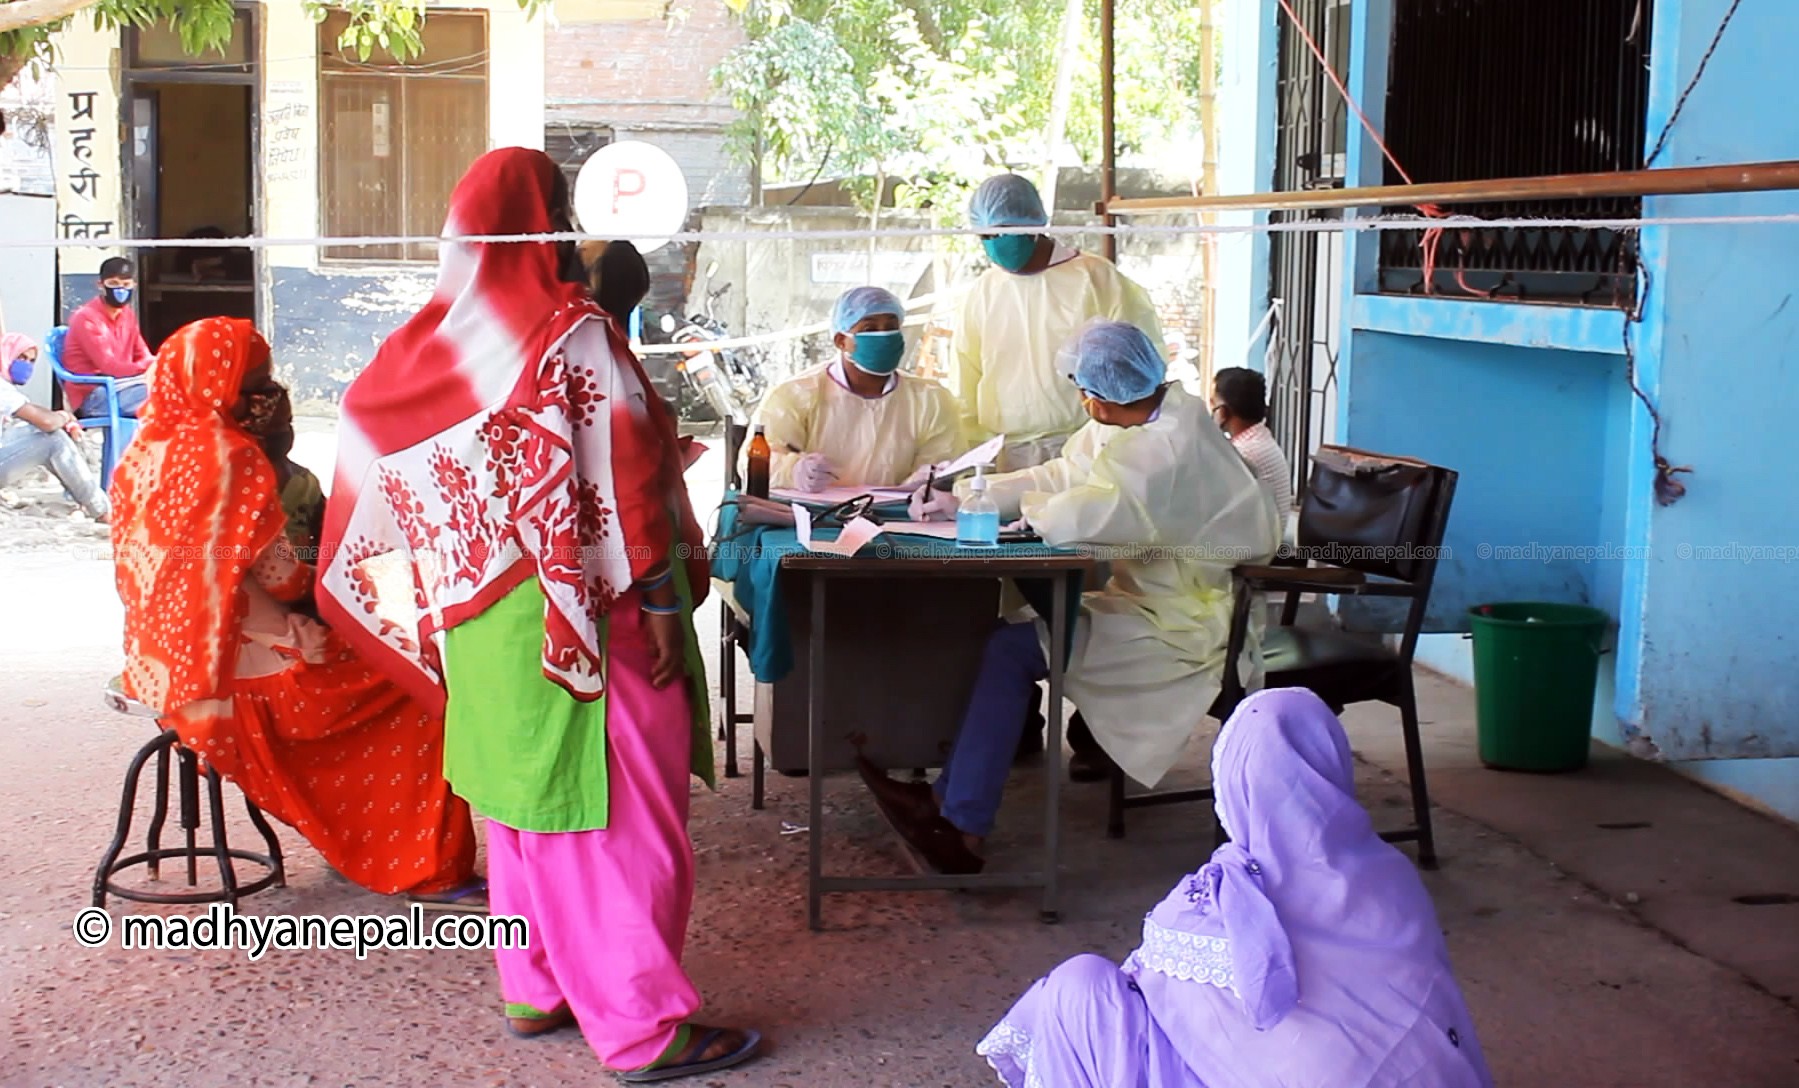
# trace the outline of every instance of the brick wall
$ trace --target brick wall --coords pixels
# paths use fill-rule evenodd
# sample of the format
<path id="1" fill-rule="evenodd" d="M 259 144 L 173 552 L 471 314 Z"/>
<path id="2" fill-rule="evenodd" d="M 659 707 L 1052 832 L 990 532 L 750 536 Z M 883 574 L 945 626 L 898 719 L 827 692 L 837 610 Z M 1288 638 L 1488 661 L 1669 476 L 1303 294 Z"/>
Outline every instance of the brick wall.
<path id="1" fill-rule="evenodd" d="M 610 124 L 666 125 L 672 123 L 723 127 L 736 115 L 711 83 L 711 71 L 744 37 L 742 27 L 718 0 L 673 0 L 667 18 L 570 24 L 550 28 L 546 34 L 546 106 L 553 114 L 570 115 L 576 112 Z"/>

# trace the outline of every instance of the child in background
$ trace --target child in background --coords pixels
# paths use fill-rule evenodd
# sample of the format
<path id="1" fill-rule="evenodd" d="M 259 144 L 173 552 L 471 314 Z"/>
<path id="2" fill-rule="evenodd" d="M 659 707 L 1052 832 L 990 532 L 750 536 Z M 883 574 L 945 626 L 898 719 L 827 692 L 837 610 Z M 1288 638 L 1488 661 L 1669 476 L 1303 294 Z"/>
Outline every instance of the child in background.
<path id="1" fill-rule="evenodd" d="M 318 563 L 326 497 L 316 476 L 289 458 L 295 439 L 291 402 L 286 387 L 271 383 L 268 387 L 250 395 L 250 417 L 244 426 L 258 438 L 265 454 L 275 469 L 277 488 L 286 521 L 286 537 L 296 556 L 304 564 Z M 295 609 L 316 619 L 310 594 Z"/>

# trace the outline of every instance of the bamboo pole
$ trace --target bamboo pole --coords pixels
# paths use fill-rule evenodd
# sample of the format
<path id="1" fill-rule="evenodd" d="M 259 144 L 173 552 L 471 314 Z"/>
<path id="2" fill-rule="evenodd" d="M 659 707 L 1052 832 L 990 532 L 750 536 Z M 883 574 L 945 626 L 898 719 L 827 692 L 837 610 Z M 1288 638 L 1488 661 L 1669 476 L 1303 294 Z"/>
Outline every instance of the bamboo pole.
<path id="1" fill-rule="evenodd" d="M 1106 226 L 1113 226 L 1116 221 L 1107 208 L 1118 203 L 1116 182 L 1115 23 L 1115 0 L 1100 0 L 1102 145 L 1101 210 Z M 1103 251 L 1107 260 L 1117 263 L 1117 236 L 1108 232 L 1103 239 Z"/>
<path id="2" fill-rule="evenodd" d="M 1788 190 L 1799 189 L 1799 160 L 1778 161 L 1443 183 L 1376 186 L 1314 191 L 1278 192 L 1216 196 L 1111 199 L 1102 201 L 1094 210 L 1103 215 L 1192 210 L 1235 209 L 1277 210 L 1340 209 L 1371 206 L 1511 202 L 1599 197 L 1691 195 Z"/>
<path id="3" fill-rule="evenodd" d="M 1204 150 L 1199 195 L 1209 195 L 1217 193 L 1218 133 L 1216 104 L 1218 94 L 1216 36 L 1217 0 L 1202 0 L 1200 51 L 1204 72 L 1200 105 L 1201 128 Z M 1198 369 L 1203 389 L 1210 390 L 1215 368 L 1214 350 L 1217 316 L 1218 236 L 1207 233 L 1199 239 L 1202 256 L 1201 306 L 1202 316 Z M 1202 222 L 1209 226 L 1217 222 L 1217 214 L 1209 210 L 1201 213 Z"/>

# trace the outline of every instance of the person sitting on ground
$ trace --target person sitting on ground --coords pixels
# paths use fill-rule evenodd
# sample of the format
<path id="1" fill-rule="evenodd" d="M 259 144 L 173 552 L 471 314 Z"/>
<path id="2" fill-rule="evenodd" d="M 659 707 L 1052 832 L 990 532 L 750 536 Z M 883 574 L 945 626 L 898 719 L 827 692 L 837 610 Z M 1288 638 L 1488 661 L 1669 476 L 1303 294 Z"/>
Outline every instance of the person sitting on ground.
<path id="1" fill-rule="evenodd" d="M 486 909 L 482 883 L 474 879 L 475 841 L 470 808 L 452 794 L 443 773 L 443 721 L 376 672 L 331 630 L 294 613 L 286 603 L 300 599 L 312 584 L 314 568 L 297 560 L 287 542 L 274 468 L 244 424 L 253 399 L 271 394 L 269 347 L 249 321 L 210 317 L 177 330 L 160 351 L 141 429 L 116 470 L 112 532 L 117 586 L 124 607 L 125 693 L 157 711 L 162 726 L 177 730 L 183 744 L 237 785 L 251 802 L 304 835 L 337 873 L 378 894 L 411 893 L 416 901 L 456 910 Z"/>
<path id="2" fill-rule="evenodd" d="M 1266 424 L 1267 414 L 1266 388 L 1263 375 L 1247 368 L 1235 367 L 1221 370 L 1215 375 L 1212 402 L 1214 417 L 1227 434 L 1275 506 L 1283 531 L 1294 506 L 1290 466 L 1278 442 Z"/>
<path id="3" fill-rule="evenodd" d="M 886 289 L 866 285 L 842 293 L 832 310 L 831 327 L 838 357 L 775 386 L 759 405 L 753 421 L 763 426 L 770 449 L 770 486 L 816 492 L 832 486 L 894 486 L 961 452 L 960 418 L 954 396 L 936 381 L 899 370 L 905 351 L 903 302 Z M 742 467 L 747 471 L 748 445 L 741 454 Z"/>
<path id="4" fill-rule="evenodd" d="M 86 462 L 80 443 L 81 424 L 68 412 L 50 410 L 32 403 L 22 389 L 32 376 L 39 353 L 38 345 L 19 333 L 0 334 L 0 364 L 5 367 L 5 381 L 0 381 L 0 487 L 13 486 L 34 469 L 47 469 L 82 509 L 96 521 L 105 522 L 110 516 L 110 501 Z"/>
<path id="5" fill-rule="evenodd" d="M 113 377 L 119 415 L 135 417 L 148 396 L 148 384 L 142 378 L 153 360 L 131 304 L 137 286 L 135 265 L 128 258 L 116 257 L 103 261 L 99 274 L 100 294 L 83 305 L 70 318 L 61 363 L 71 374 Z M 100 418 L 108 414 L 108 391 L 102 386 L 64 382 L 64 401 L 78 419 Z"/>
<path id="6" fill-rule="evenodd" d="M 1062 456 L 1037 467 L 992 478 L 987 491 L 1003 519 L 1023 518 L 1050 546 L 1094 545 L 1109 563 L 1109 579 L 1083 595 L 1066 672 L 1066 688 L 1105 755 L 1143 785 L 1154 786 L 1169 769 L 1220 692 L 1232 608 L 1231 571 L 1237 564 L 1267 562 L 1280 544 L 1272 510 L 1248 469 L 1198 401 L 1167 379 L 1165 361 L 1148 334 L 1123 322 L 1095 322 L 1065 347 L 1063 367 L 1073 378 L 1091 421 L 1069 440 Z M 991 636 L 954 746 L 935 786 L 894 781 L 865 761 L 859 767 L 885 816 L 929 864 L 946 873 L 973 873 L 982 869 L 981 842 L 992 830 L 1029 703 L 1048 672 L 1043 623 L 1005 623 Z M 969 485 L 964 481 L 952 492 L 919 492 L 912 501 L 914 517 L 952 519 Z M 1252 622 L 1244 655 L 1250 687 L 1260 684 L 1260 626 Z"/>
<path id="7" fill-rule="evenodd" d="M 1119 965 L 1092 954 L 1071 958 L 1035 984 L 976 1047 L 1006 1086 L 1053 1085 L 1064 1088 L 1491 1088 L 1493 1081 L 1454 973 L 1432 901 L 1412 862 L 1377 835 L 1355 795 L 1353 754 L 1341 723 L 1313 693 L 1291 688 L 1257 692 L 1240 705 L 1218 735 L 1211 762 L 1218 820 L 1234 840 L 1216 850 L 1206 865 L 1179 882 L 1143 921 L 1141 945 Z"/>

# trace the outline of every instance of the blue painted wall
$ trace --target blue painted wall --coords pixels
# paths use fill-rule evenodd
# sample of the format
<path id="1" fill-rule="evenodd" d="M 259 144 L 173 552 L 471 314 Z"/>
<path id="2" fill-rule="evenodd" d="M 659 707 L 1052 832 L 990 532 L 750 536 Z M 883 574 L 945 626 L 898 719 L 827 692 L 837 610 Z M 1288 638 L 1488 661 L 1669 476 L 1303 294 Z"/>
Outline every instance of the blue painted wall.
<path id="1" fill-rule="evenodd" d="M 1670 508 L 1646 507 L 1641 520 L 1654 557 L 1642 571 L 1642 625 L 1634 700 L 1619 705 L 1628 738 L 1648 741 L 1666 758 L 1799 751 L 1799 684 L 1787 618 L 1799 596 L 1799 506 L 1789 498 L 1799 409 L 1799 225 L 1658 227 L 1660 273 L 1647 318 L 1659 322 L 1659 347 L 1645 381 L 1664 409 L 1664 454 L 1677 464 L 1692 464 L 1688 497 Z M 1799 4 L 1744 5 L 1685 107 L 1658 166 L 1789 159 L 1799 155 L 1799 119 L 1788 106 L 1799 92 L 1799 70 L 1786 47 L 1799 33 Z M 1729 6 L 1728 0 L 1660 0 L 1654 48 L 1658 56 L 1649 128 L 1659 133 Z M 1799 760 L 1734 759 L 1688 764 L 1683 769 L 1799 819 Z M 1799 213 L 1799 193 L 1730 196 L 1651 198 L 1645 208 L 1650 217 Z M 1640 444 L 1647 445 L 1647 415 L 1638 412 Z"/>
<path id="2" fill-rule="evenodd" d="M 1431 608 L 1430 630 L 1466 630 L 1465 613 L 1471 605 L 1498 600 L 1544 600 L 1596 605 L 1616 616 L 1622 579 L 1615 551 L 1598 547 L 1598 542 L 1621 540 L 1624 513 L 1617 503 L 1625 467 L 1612 433 L 1617 392 L 1624 388 L 1621 360 L 1614 356 L 1352 330 L 1344 426 L 1351 446 L 1409 455 L 1454 468 L 1461 474 Z M 1363 612 L 1345 600 L 1345 623 L 1357 625 Z"/>
<path id="3" fill-rule="evenodd" d="M 435 279 L 435 267 L 348 268 L 313 272 L 305 268 L 271 268 L 272 287 L 270 331 L 277 371 L 291 384 L 296 400 L 338 402 L 348 384 L 365 365 L 383 339 L 422 307 L 430 296 Z"/>
<path id="4" fill-rule="evenodd" d="M 1657 227 L 1644 231 L 1643 250 L 1654 284 L 1642 325 L 1634 330 L 1639 380 L 1664 411 L 1663 453 L 1695 468 L 1685 500 L 1665 509 L 1652 502 L 1651 419 L 1628 389 L 1618 314 L 1602 311 L 1373 297 L 1374 238 L 1352 235 L 1347 260 L 1340 430 L 1349 444 L 1426 457 L 1463 473 L 1434 617 L 1448 630 L 1458 608 L 1482 599 L 1550 599 L 1592 604 L 1617 619 L 1617 653 L 1602 670 L 1594 733 L 1799 821 L 1799 759 L 1718 758 L 1799 750 L 1799 679 L 1784 619 L 1799 598 L 1799 505 L 1788 500 L 1799 420 L 1799 225 Z M 1799 38 L 1799 4 L 1763 4 L 1741 9 L 1656 166 L 1799 158 L 1799 117 L 1786 106 L 1799 90 L 1799 71 L 1782 44 Z M 1659 134 L 1730 4 L 1729 0 L 1656 0 L 1649 132 Z M 1390 0 L 1368 0 L 1353 8 L 1351 88 L 1376 126 L 1382 126 Z M 1799 195 L 1650 198 L 1645 215 L 1799 214 Z M 1458 636 L 1427 637 L 1420 659 L 1467 680 L 1467 646 Z M 1377 183 L 1381 160 L 1370 139 L 1351 138 L 1350 183 Z M 1499 548 L 1540 546 L 1510 559 Z"/>
<path id="5" fill-rule="evenodd" d="M 271 291 L 266 297 L 261 329 L 271 342 L 277 375 L 290 385 L 296 401 L 335 404 L 350 381 L 372 357 L 380 342 L 428 301 L 436 277 L 434 268 L 364 266 L 322 271 L 277 267 L 270 269 Z M 61 321 L 92 296 L 95 288 L 92 275 L 61 276 Z"/>

